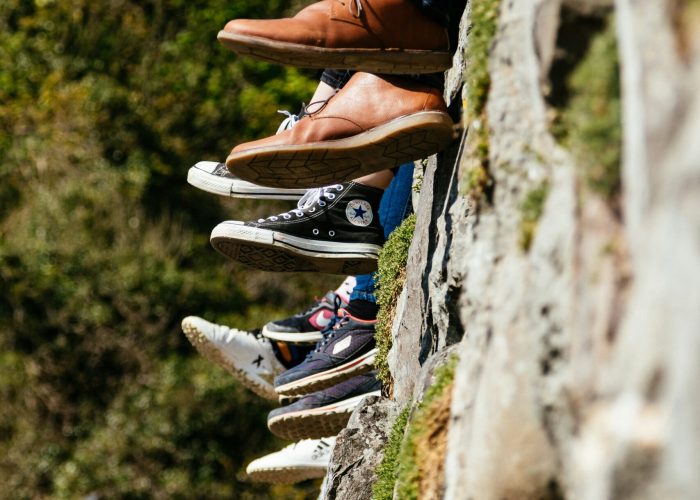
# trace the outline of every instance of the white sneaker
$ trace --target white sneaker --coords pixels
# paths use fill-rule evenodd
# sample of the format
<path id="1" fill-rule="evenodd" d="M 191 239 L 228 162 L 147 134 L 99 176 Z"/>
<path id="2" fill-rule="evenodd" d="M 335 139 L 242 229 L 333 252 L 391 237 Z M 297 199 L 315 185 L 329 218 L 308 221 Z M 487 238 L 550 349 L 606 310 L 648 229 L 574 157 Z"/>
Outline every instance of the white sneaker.
<path id="1" fill-rule="evenodd" d="M 211 161 L 200 161 L 189 169 L 187 179 L 188 183 L 204 191 L 222 196 L 236 198 L 273 199 L 280 200 L 299 200 L 305 193 L 306 189 L 291 189 L 268 187 L 262 186 L 240 179 L 229 172 L 225 164 Z"/>
<path id="2" fill-rule="evenodd" d="M 200 161 L 189 169 L 187 179 L 188 183 L 204 191 L 223 196 L 235 198 L 244 198 L 290 200 L 297 201 L 306 193 L 306 189 L 294 189 L 276 188 L 261 186 L 245 181 L 230 173 L 224 163 L 208 161 Z M 277 133 L 293 128 L 301 117 L 285 111 L 278 111 L 287 116 L 278 127 Z"/>
<path id="3" fill-rule="evenodd" d="M 190 342 L 204 357 L 228 371 L 247 387 L 264 398 L 277 400 L 278 396 L 274 390 L 273 383 L 274 378 L 286 369 L 276 357 L 270 340 L 261 335 L 230 328 L 226 326 L 214 324 L 196 316 L 189 316 L 182 320 L 182 330 Z"/>
<path id="4" fill-rule="evenodd" d="M 272 483 L 294 483 L 310 479 L 324 477 L 328 466 L 336 437 L 327 438 L 303 440 L 288 446 L 279 451 L 254 460 L 247 467 L 246 471 L 252 481 Z"/>

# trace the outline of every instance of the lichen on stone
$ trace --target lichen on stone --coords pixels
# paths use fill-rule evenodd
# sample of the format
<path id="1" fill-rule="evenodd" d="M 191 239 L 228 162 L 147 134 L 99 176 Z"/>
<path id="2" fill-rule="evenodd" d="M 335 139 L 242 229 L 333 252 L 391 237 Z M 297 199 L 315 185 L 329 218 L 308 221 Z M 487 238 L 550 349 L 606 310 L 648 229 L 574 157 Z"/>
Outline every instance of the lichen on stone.
<path id="1" fill-rule="evenodd" d="M 377 275 L 377 302 L 379 306 L 376 329 L 376 340 L 378 352 L 375 362 L 375 366 L 378 371 L 378 376 L 384 385 L 386 391 L 390 391 L 392 381 L 387 360 L 388 353 L 392 344 L 392 338 L 391 333 L 397 301 L 405 282 L 408 251 L 415 229 L 416 217 L 414 213 L 403 221 L 401 225 L 392 232 L 379 255 Z"/>
<path id="2" fill-rule="evenodd" d="M 521 224 L 520 245 L 522 250 L 526 252 L 529 250 L 536 232 L 539 220 L 542 214 L 549 190 L 549 184 L 545 182 L 529 192 L 528 192 L 520 207 L 521 211 Z"/>

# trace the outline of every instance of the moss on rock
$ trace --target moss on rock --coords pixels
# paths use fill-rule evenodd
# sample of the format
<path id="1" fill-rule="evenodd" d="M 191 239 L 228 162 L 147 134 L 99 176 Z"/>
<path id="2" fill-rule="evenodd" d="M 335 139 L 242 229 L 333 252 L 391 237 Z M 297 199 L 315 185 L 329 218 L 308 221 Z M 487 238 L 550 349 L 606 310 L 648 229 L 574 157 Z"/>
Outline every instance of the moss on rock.
<path id="1" fill-rule="evenodd" d="M 542 214 L 549 190 L 549 185 L 545 182 L 528 193 L 520 206 L 521 212 L 521 226 L 520 245 L 522 250 L 526 252 L 529 250 L 536 232 L 539 220 Z"/>
<path id="2" fill-rule="evenodd" d="M 576 159 L 587 187 L 609 200 L 613 200 L 619 191 L 622 137 L 619 63 L 614 18 L 610 16 L 603 30 L 593 37 L 586 53 L 583 58 L 570 75 L 567 84 L 568 98 L 564 108 L 560 110 L 553 127 L 554 134 L 572 153 Z"/>
<path id="3" fill-rule="evenodd" d="M 405 282 L 408 251 L 415 229 L 416 217 L 414 213 L 403 221 L 401 225 L 392 232 L 379 255 L 377 278 L 377 302 L 379 306 L 376 338 L 378 353 L 375 362 L 379 377 L 387 391 L 391 388 L 392 382 L 387 360 L 388 353 L 392 344 L 391 332 L 397 301 Z"/>

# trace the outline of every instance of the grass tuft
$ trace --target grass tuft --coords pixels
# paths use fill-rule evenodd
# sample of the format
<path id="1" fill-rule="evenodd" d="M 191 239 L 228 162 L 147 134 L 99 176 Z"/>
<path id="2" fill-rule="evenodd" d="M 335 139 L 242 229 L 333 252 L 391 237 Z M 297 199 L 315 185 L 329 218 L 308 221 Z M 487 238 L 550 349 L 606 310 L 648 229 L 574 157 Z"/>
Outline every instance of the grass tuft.
<path id="1" fill-rule="evenodd" d="M 378 352 L 375 362 L 375 366 L 378 371 L 378 376 L 387 391 L 392 387 L 392 380 L 388 365 L 387 357 L 392 344 L 391 330 L 394 319 L 397 301 L 405 282 L 408 251 L 415 229 L 416 217 L 413 213 L 403 221 L 401 225 L 392 232 L 379 255 L 377 278 L 377 290 L 376 294 L 379 311 L 377 318 L 376 337 Z"/>

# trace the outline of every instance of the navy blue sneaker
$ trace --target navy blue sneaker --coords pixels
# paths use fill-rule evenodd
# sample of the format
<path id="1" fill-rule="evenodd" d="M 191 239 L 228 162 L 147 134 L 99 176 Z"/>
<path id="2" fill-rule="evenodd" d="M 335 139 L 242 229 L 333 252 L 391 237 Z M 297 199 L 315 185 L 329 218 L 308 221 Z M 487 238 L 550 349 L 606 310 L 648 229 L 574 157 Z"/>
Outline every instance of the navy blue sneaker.
<path id="1" fill-rule="evenodd" d="M 272 410 L 268 416 L 268 427 L 273 434 L 283 438 L 292 440 L 323 437 L 336 434 L 346 426 L 351 414 L 364 397 L 372 395 L 381 395 L 381 382 L 377 380 L 375 371 L 366 374 L 353 377 L 328 389 L 310 394 L 287 406 Z"/>
<path id="2" fill-rule="evenodd" d="M 372 370 L 377 350 L 375 340 L 375 330 L 376 320 L 360 320 L 341 309 L 336 323 L 329 329 L 323 332 L 325 338 L 317 344 L 315 349 L 308 354 L 303 362 L 278 376 L 274 381 L 275 389 L 278 394 L 286 396 L 303 395 L 333 386 L 344 380 Z"/>
<path id="3" fill-rule="evenodd" d="M 347 307 L 347 302 L 339 295 L 334 292 L 330 291 L 322 298 L 317 300 L 308 309 L 293 316 L 280 320 L 267 323 L 262 329 L 262 334 L 268 338 L 289 343 L 306 344 L 315 344 L 323 339 L 322 331 L 328 328 L 333 321 L 339 309 Z"/>

